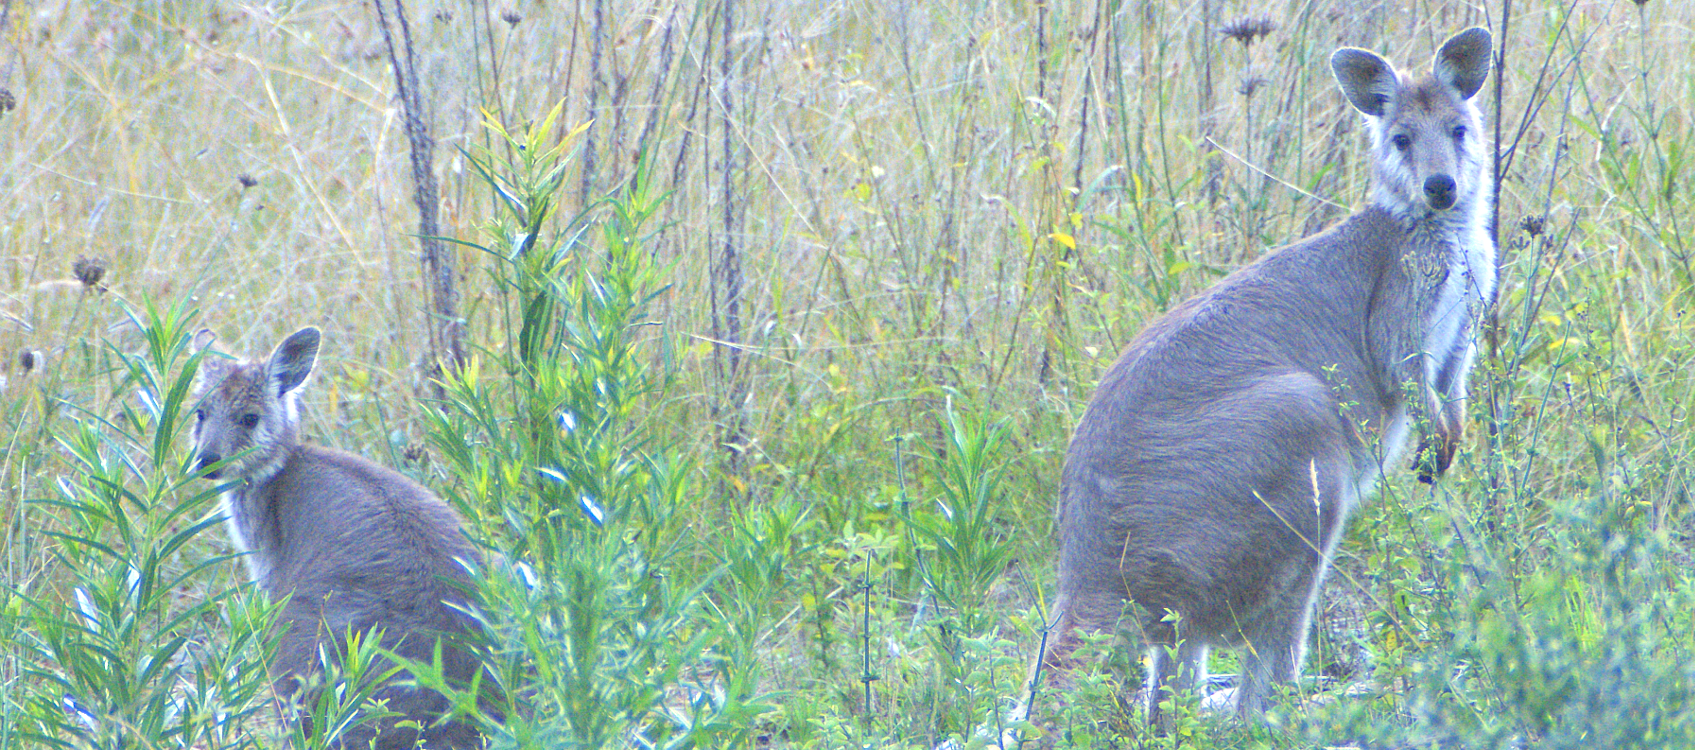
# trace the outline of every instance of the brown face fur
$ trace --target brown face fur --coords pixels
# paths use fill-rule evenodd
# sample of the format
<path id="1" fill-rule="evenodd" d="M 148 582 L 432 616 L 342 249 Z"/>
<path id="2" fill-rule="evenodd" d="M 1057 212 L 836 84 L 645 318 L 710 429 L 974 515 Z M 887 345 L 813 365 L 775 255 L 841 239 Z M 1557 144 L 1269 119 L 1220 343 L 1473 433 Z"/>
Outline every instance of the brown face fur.
<path id="1" fill-rule="evenodd" d="M 1389 63 L 1368 50 L 1342 49 L 1332 59 L 1333 70 L 1345 96 L 1366 117 L 1373 142 L 1373 201 L 1396 214 L 1417 215 L 1452 212 L 1453 216 L 1444 220 L 1456 227 L 1465 225 L 1476 206 L 1463 204 L 1464 197 L 1478 195 L 1488 150 L 1478 110 L 1471 101 L 1488 73 L 1489 36 L 1482 31 L 1457 34 L 1437 54 L 1432 73 L 1415 81 L 1398 74 Z"/>
<path id="2" fill-rule="evenodd" d="M 192 438 L 197 457 L 196 467 L 207 479 L 239 478 L 258 482 L 276 473 L 298 443 L 298 422 L 297 391 L 314 365 L 319 339 L 316 329 L 306 329 L 284 341 L 267 361 L 250 360 L 235 362 L 209 358 L 203 361 L 195 395 L 199 398 Z"/>

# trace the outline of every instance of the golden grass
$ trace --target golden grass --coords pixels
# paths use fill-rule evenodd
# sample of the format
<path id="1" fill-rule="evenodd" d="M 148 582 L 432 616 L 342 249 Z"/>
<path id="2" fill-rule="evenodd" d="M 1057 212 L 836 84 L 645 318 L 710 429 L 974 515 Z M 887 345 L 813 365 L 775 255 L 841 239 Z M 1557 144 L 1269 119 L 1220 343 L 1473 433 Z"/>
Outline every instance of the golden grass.
<path id="1" fill-rule="evenodd" d="M 728 112 L 721 97 L 721 4 L 613 3 L 597 32 L 592 3 L 408 4 L 432 113 L 445 234 L 481 242 L 494 208 L 454 148 L 486 144 L 479 106 L 518 132 L 563 99 L 569 124 L 593 119 L 593 169 L 567 179 L 565 215 L 624 184 L 642 146 L 655 153 L 663 189 L 674 191 L 653 249 L 676 268 L 659 313 L 680 354 L 678 381 L 655 412 L 710 475 L 717 470 L 711 418 L 725 391 L 712 365 L 711 264 L 729 235 L 743 263 L 749 474 L 756 499 L 794 486 L 840 497 L 887 496 L 894 433 L 932 434 L 945 395 L 1014 422 L 1009 523 L 1039 561 L 1049 550 L 1048 506 L 1069 429 L 1100 371 L 1149 316 L 1229 270 L 1342 214 L 1365 194 L 1362 135 L 1331 81 L 1326 58 L 1340 44 L 1367 46 L 1421 70 L 1441 38 L 1484 19 L 1469 1 L 1275 3 L 1276 31 L 1249 47 L 1216 34 L 1221 22 L 1266 6 L 1229 1 L 1210 19 L 1196 3 L 771 2 L 735 6 Z M 98 409 L 108 398 L 97 341 L 132 347 L 117 301 L 193 299 L 226 348 L 256 354 L 299 325 L 322 326 L 327 338 L 311 433 L 370 453 L 422 441 L 415 421 L 426 342 L 408 156 L 382 37 L 367 3 L 12 2 L 0 39 L 0 83 L 16 104 L 0 114 L 0 343 L 11 413 L 19 417 L 0 476 L 8 516 L 62 467 L 40 430 L 53 398 Z M 1575 464 L 1604 408 L 1618 455 L 1672 462 L 1652 501 L 1666 522 L 1686 511 L 1692 369 L 1690 106 L 1695 94 L 1695 3 L 1646 1 L 1515 2 L 1500 119 L 1517 146 L 1501 200 L 1503 341 L 1522 336 L 1527 356 L 1501 355 L 1530 388 L 1508 393 L 1503 413 L 1541 420 L 1539 450 L 1556 454 L 1532 479 L 1540 503 L 1584 485 Z M 482 256 L 460 253 L 472 345 L 488 346 L 493 305 Z M 66 280 L 79 256 L 106 259 L 103 293 Z M 1202 79 L 1211 71 L 1215 153 L 1203 149 Z M 733 149 L 732 196 L 722 190 L 724 130 Z M 45 351 L 46 366 L 23 373 L 17 351 Z M 1532 238 L 1518 228 L 1525 217 L 1544 217 L 1546 234 Z M 1209 159 L 1216 159 L 1219 190 L 1208 196 Z M 1244 78 L 1263 80 L 1251 97 L 1237 91 Z M 590 77 L 598 32 L 603 70 Z"/>

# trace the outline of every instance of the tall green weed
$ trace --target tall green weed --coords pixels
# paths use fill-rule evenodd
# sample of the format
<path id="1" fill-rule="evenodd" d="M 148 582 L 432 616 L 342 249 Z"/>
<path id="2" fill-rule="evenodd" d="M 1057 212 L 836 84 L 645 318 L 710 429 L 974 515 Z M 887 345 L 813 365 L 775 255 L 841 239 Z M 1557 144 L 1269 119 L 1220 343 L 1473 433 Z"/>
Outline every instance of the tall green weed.
<path id="1" fill-rule="evenodd" d="M 645 246 L 661 201 L 642 172 L 617 195 L 577 217 L 559 217 L 554 210 L 577 130 L 556 141 L 557 109 L 520 136 L 489 120 L 494 146 L 466 156 L 503 208 L 486 245 L 468 244 L 484 255 L 496 295 L 490 331 L 465 368 L 445 376 L 446 400 L 432 417 L 431 440 L 446 460 L 458 505 L 475 511 L 481 536 L 495 551 L 484 580 L 482 613 L 508 704 L 504 724 L 490 726 L 499 747 L 597 748 L 710 746 L 745 738 L 762 712 L 753 648 L 763 612 L 722 610 L 745 600 L 736 593 L 754 584 L 737 560 L 727 561 L 731 576 L 698 564 L 690 530 L 697 521 L 687 462 L 649 420 L 652 401 L 662 395 L 669 373 L 642 350 L 656 342 L 664 355 L 664 334 L 646 335 L 647 307 L 663 292 L 662 273 Z"/>
<path id="2" fill-rule="evenodd" d="M 5 595 L 8 614 L 17 616 L 14 640 L 28 661 L 21 674 L 30 689 L 13 694 L 8 734 L 20 740 L 52 747 L 252 747 L 258 743 L 247 728 L 253 716 L 268 709 L 269 683 L 262 658 L 273 609 L 252 587 L 218 588 L 214 571 L 232 557 L 190 554 L 193 538 L 218 525 L 221 514 L 210 512 L 219 488 L 193 477 L 186 452 L 176 449 L 189 409 L 189 392 L 204 351 L 189 351 L 194 312 L 184 303 L 165 308 L 148 303 L 143 310 L 126 312 L 140 336 L 141 351 L 129 351 L 108 343 L 110 359 L 118 364 L 111 403 L 70 409 L 71 420 L 55 430 L 57 447 L 70 459 L 71 473 L 58 477 L 49 496 L 32 499 L 52 526 L 42 531 L 55 542 L 52 568 L 40 576 L 10 583 Z"/>

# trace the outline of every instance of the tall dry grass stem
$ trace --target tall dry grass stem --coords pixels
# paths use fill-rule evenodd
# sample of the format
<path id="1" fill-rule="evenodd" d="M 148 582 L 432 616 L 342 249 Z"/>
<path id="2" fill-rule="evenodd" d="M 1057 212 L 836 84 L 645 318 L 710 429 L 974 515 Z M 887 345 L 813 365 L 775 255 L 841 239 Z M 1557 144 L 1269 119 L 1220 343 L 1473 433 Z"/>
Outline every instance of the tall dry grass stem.
<path id="1" fill-rule="evenodd" d="M 446 395 L 438 381 L 441 373 L 462 366 L 465 356 L 464 322 L 460 317 L 456 254 L 443 240 L 439 219 L 440 199 L 433 154 L 435 143 L 430 131 L 432 113 L 417 71 L 416 54 L 405 6 L 401 1 L 377 0 L 374 4 L 401 106 L 405 133 L 410 147 L 413 200 L 419 215 L 420 262 L 425 290 L 424 322 L 430 344 L 430 365 L 426 368 L 430 391 L 437 400 Z"/>
<path id="2" fill-rule="evenodd" d="M 736 0 L 721 0 L 721 43 L 716 102 L 720 126 L 719 196 L 722 219 L 711 288 L 712 310 L 713 357 L 724 396 L 713 404 L 729 481 L 722 486 L 728 496 L 745 496 L 747 492 L 745 469 L 750 446 L 747 433 L 747 381 L 743 371 L 744 347 L 743 295 L 745 282 L 742 269 L 741 198 L 737 189 L 741 137 L 734 96 L 737 80 L 744 70 L 735 65 Z"/>

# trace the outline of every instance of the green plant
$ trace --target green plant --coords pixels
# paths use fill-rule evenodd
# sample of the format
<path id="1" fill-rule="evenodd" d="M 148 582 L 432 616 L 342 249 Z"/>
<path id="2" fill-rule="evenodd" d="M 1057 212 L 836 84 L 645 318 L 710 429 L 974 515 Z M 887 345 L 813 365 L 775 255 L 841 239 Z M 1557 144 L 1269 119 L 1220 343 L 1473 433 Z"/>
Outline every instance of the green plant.
<path id="1" fill-rule="evenodd" d="M 242 727 L 267 704 L 269 685 L 262 657 L 273 609 L 250 589 L 213 587 L 214 571 L 231 556 L 187 557 L 191 542 L 220 519 L 204 512 L 219 489 L 190 475 L 185 457 L 174 449 L 187 409 L 188 393 L 203 352 L 188 351 L 194 312 L 184 304 L 163 308 L 148 302 L 144 310 L 128 311 L 129 320 L 141 334 L 142 352 L 109 349 L 120 368 L 108 417 L 93 409 L 77 409 L 72 423 L 55 440 L 72 460 L 72 473 L 59 478 L 52 496 L 36 499 L 60 525 L 45 532 L 57 542 L 55 560 L 63 575 L 18 583 L 7 599 L 26 622 L 19 641 L 35 664 L 23 673 L 38 686 L 19 701 L 23 710 L 11 720 L 17 737 L 56 746 L 72 747 L 74 738 L 102 748 L 143 745 L 253 747 L 256 739 Z"/>
<path id="2" fill-rule="evenodd" d="M 996 515 L 1009 501 L 1001 479 L 1007 445 L 1008 428 L 1004 424 L 984 425 L 979 417 L 954 410 L 950 402 L 941 431 L 946 441 L 934 457 L 940 474 L 938 483 L 941 493 L 933 510 L 925 508 L 909 513 L 906 519 L 917 541 L 918 566 L 926 594 L 933 596 L 958 620 L 965 633 L 982 633 L 997 616 L 987 598 L 990 587 L 1000 578 L 1014 550 Z"/>
<path id="3" fill-rule="evenodd" d="M 756 667 L 748 663 L 764 613 L 744 597 L 717 595 L 721 579 L 728 594 L 768 588 L 781 573 L 781 551 L 775 563 L 745 534 L 750 555 L 726 558 L 728 577 L 690 565 L 685 502 L 690 496 L 686 463 L 646 426 L 643 405 L 658 394 L 667 375 L 640 356 L 647 306 L 664 291 L 656 265 L 644 249 L 646 225 L 664 199 L 651 193 L 644 172 L 598 212 L 556 224 L 552 209 L 569 156 L 570 134 L 549 147 L 560 109 L 556 108 L 522 139 L 489 122 L 498 146 L 468 158 L 507 211 L 491 228 L 496 246 L 471 245 L 490 257 L 502 339 L 479 350 L 466 367 L 443 376 L 446 398 L 433 420 L 431 440 L 442 452 L 458 485 L 449 494 L 487 520 L 480 532 L 499 553 L 484 578 L 482 614 L 504 696 L 505 722 L 488 724 L 502 747 L 693 747 L 744 736 L 767 706 L 760 701 Z M 715 605 L 752 608 L 713 615 Z"/>

